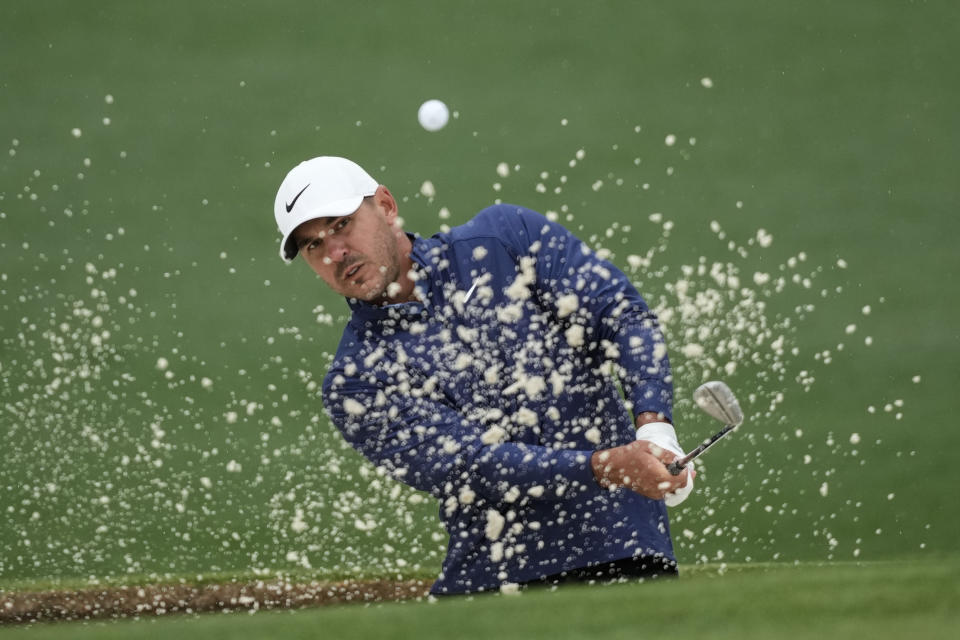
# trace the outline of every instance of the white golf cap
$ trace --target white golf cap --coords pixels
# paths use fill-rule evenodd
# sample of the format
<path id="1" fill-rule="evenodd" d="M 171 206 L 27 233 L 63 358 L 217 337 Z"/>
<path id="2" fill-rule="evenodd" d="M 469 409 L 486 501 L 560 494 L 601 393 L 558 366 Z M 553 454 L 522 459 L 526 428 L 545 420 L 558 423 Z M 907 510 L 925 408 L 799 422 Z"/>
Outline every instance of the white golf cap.
<path id="1" fill-rule="evenodd" d="M 355 162 L 340 157 L 322 156 L 302 162 L 289 172 L 279 188 L 274 205 L 275 217 L 282 236 L 280 255 L 287 262 L 291 262 L 296 256 L 298 251 L 290 235 L 300 224 L 313 219 L 327 217 L 337 217 L 352 214 L 360 207 L 364 197 L 373 195 L 380 184 Z"/>

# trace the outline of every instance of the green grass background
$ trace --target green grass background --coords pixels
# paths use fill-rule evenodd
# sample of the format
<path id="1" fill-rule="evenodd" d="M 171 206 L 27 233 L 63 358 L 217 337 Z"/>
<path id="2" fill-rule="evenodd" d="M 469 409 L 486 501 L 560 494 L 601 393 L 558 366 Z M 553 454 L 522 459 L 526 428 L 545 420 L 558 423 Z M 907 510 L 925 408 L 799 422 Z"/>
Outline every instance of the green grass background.
<path id="1" fill-rule="evenodd" d="M 497 198 L 559 213 L 570 227 L 614 250 L 617 264 L 665 240 L 647 216 L 658 211 L 674 224 L 654 274 L 636 274 L 643 293 L 654 300 L 684 264 L 735 263 L 748 283 L 754 270 L 811 276 L 813 287 L 790 286 L 767 300 L 770 318 L 793 318 L 788 337 L 798 350 L 779 375 L 749 363 L 727 378 L 752 415 L 749 424 L 705 459 L 699 492 L 673 515 L 678 552 L 683 563 L 913 559 L 957 553 L 956 451 L 957 249 L 958 88 L 955 77 L 957 8 L 950 2 L 737 2 L 421 2 L 5 2 L 0 9 L 0 312 L 0 588 L 63 581 L 147 580 L 221 572 L 433 575 L 444 552 L 433 503 L 374 475 L 326 424 L 312 381 L 321 380 L 347 307 L 302 266 L 280 263 L 272 207 L 276 186 L 294 163 L 318 154 L 347 155 L 365 166 L 398 197 L 408 228 L 429 235 L 443 223 L 458 224 Z M 443 98 L 457 115 L 444 130 L 427 134 L 414 117 L 421 101 Z M 688 444 L 715 429 L 686 403 L 677 413 Z M 747 244 L 761 227 L 775 237 L 767 250 Z M 682 336 L 670 335 L 672 358 L 681 362 Z M 742 259 L 726 247 L 731 239 L 750 250 Z M 808 390 L 795 380 L 803 370 L 817 379 Z M 772 412 L 764 404 L 776 390 L 785 398 Z M 371 532 L 355 528 L 356 517 L 378 523 Z M 300 508 L 307 531 L 289 528 Z M 434 199 L 420 194 L 426 179 L 437 188 Z M 677 389 L 686 398 L 696 380 L 690 376 Z M 803 251 L 806 259 L 794 269 L 782 265 Z M 513 169 L 505 179 L 495 169 L 502 161 Z"/>

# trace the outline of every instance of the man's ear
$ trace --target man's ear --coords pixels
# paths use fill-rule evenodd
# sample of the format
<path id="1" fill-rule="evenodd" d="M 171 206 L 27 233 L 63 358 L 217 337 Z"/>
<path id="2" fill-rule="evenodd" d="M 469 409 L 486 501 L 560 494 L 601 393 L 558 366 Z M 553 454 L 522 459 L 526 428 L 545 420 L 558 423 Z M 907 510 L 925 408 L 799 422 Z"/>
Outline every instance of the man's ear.
<path id="1" fill-rule="evenodd" d="M 398 206 L 394 198 L 386 186 L 379 185 L 377 189 L 373 195 L 374 203 L 378 209 L 382 214 L 388 223 L 393 223 L 396 219 L 398 215 Z"/>

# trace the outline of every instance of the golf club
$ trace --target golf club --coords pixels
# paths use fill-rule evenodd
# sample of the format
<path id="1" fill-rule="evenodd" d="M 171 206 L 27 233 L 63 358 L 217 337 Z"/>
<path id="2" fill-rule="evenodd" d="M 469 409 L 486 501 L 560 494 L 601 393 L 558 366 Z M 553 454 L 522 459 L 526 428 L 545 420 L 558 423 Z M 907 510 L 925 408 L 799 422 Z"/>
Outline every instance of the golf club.
<path id="1" fill-rule="evenodd" d="M 714 444 L 738 426 L 744 422 L 744 416 L 735 396 L 732 391 L 723 381 L 709 381 L 697 388 L 693 393 L 694 401 L 706 413 L 725 424 L 724 428 L 683 457 L 673 461 L 667 467 L 672 475 L 678 475 L 688 463 L 701 455 Z"/>

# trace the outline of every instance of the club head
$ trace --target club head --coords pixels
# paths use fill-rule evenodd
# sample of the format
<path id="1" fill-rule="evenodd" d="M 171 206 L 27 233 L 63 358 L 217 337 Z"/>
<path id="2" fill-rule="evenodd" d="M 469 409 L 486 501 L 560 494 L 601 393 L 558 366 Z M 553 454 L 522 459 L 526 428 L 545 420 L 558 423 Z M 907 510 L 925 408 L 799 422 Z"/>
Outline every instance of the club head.
<path id="1" fill-rule="evenodd" d="M 735 396 L 732 391 L 723 381 L 709 381 L 697 388 L 693 394 L 694 402 L 705 412 L 716 419 L 723 422 L 727 425 L 738 426 L 744 421 L 744 416 Z"/>

